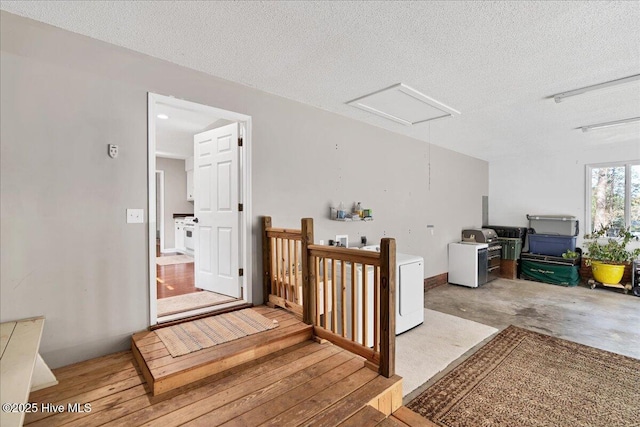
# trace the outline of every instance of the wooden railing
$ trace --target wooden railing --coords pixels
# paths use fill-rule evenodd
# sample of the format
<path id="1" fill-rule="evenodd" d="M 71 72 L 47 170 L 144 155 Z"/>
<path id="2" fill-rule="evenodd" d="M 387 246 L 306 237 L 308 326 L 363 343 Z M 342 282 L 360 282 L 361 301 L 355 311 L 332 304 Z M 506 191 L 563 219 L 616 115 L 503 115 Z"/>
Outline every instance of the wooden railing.
<path id="1" fill-rule="evenodd" d="M 303 317 L 302 273 L 303 261 L 302 234 L 301 230 L 277 228 L 272 227 L 271 217 L 263 217 L 262 223 L 263 235 L 263 264 L 264 286 L 264 301 L 290 310 L 301 318 Z"/>
<path id="2" fill-rule="evenodd" d="M 286 308 L 300 315 L 304 322 L 314 326 L 314 334 L 365 358 L 378 369 L 381 374 L 387 377 L 393 376 L 395 372 L 395 277 L 396 267 L 394 239 L 382 239 L 379 252 L 333 247 L 313 244 L 313 219 L 303 219 L 301 230 L 276 229 L 271 226 L 271 218 L 266 216 L 263 220 L 263 266 L 265 281 L 265 302 Z"/>

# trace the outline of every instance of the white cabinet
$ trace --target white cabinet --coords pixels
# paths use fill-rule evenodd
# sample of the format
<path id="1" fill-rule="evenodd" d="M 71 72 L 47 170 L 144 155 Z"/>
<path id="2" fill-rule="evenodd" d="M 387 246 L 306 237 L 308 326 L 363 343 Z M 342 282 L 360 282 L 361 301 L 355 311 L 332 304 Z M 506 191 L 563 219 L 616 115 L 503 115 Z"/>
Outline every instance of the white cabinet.
<path id="1" fill-rule="evenodd" d="M 195 193 L 194 188 L 194 157 L 190 157 L 185 160 L 185 170 L 187 174 L 187 186 L 186 191 L 187 197 L 187 201 L 194 201 L 194 197 Z"/>
<path id="2" fill-rule="evenodd" d="M 487 282 L 487 254 L 488 244 L 482 243 L 461 242 L 459 243 L 450 243 L 448 246 L 448 254 L 449 258 L 448 263 L 449 268 L 448 275 L 448 283 L 471 287 L 477 287 Z"/>
<path id="3" fill-rule="evenodd" d="M 184 218 L 175 218 L 175 247 L 177 251 L 184 252 L 185 250 L 185 232 L 184 230 L 185 222 Z"/>
<path id="4" fill-rule="evenodd" d="M 189 170 L 191 171 L 187 171 L 187 201 L 194 201 L 194 179 L 193 170 Z"/>

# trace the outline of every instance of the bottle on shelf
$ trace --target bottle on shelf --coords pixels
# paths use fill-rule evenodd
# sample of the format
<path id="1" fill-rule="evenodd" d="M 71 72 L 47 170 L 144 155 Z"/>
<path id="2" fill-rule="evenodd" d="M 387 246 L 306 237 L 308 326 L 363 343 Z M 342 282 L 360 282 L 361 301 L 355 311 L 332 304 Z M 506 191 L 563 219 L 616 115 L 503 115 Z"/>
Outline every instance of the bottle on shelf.
<path id="1" fill-rule="evenodd" d="M 342 202 L 340 202 L 337 213 L 337 218 L 340 219 L 344 219 L 346 215 L 346 213 L 344 207 L 344 203 Z"/>
<path id="2" fill-rule="evenodd" d="M 357 216 L 360 218 L 362 218 L 364 217 L 363 212 L 361 205 L 361 202 L 357 202 L 356 209 Z"/>

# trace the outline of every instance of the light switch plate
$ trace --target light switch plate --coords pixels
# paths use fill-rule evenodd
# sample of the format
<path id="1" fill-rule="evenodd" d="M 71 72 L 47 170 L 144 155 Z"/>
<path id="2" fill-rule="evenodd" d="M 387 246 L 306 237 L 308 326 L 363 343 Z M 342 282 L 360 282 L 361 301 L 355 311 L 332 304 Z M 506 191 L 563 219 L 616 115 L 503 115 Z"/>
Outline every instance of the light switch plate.
<path id="1" fill-rule="evenodd" d="M 336 235 L 335 237 L 335 241 L 340 243 L 340 246 L 347 247 L 348 247 L 349 241 L 348 235 Z"/>
<path id="2" fill-rule="evenodd" d="M 127 223 L 143 223 L 144 221 L 144 209 L 127 209 Z"/>

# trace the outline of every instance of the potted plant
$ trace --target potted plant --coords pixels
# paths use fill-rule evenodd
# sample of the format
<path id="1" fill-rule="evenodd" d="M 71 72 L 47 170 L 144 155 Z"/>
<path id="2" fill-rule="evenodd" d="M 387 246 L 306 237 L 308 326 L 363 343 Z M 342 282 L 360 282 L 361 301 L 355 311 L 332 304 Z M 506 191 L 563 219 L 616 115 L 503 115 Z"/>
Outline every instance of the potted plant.
<path id="1" fill-rule="evenodd" d="M 584 236 L 585 241 L 584 244 L 587 250 L 585 264 L 592 267 L 592 272 L 595 280 L 601 283 L 613 285 L 620 283 L 624 273 L 625 265 L 640 256 L 640 248 L 632 249 L 627 248 L 628 244 L 633 240 L 639 239 L 631 233 L 629 228 L 615 228 L 611 226 L 602 226 L 592 233 Z"/>

